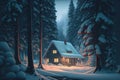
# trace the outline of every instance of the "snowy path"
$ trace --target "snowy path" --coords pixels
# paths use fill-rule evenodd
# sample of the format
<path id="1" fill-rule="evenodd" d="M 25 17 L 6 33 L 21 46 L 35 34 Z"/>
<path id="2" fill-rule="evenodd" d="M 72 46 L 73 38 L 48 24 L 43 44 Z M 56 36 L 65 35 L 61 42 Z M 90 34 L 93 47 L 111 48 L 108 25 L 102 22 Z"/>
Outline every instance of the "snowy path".
<path id="1" fill-rule="evenodd" d="M 64 72 L 68 72 L 81 73 L 93 73 L 93 72 L 95 69 L 95 67 L 90 67 L 86 66 L 82 67 L 74 66 L 70 66 L 56 65 L 43 65 L 44 69 L 48 71 L 55 71 Z"/>

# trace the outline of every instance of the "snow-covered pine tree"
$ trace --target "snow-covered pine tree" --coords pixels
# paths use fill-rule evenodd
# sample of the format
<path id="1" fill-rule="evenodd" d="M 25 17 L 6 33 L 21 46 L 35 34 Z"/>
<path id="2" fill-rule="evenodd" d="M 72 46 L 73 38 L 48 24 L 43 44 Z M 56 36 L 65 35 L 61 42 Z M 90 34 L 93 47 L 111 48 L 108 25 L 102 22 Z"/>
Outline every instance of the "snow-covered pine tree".
<path id="1" fill-rule="evenodd" d="M 33 1 L 34 0 L 29 0 L 28 3 L 28 5 L 27 10 L 28 8 L 27 12 L 28 10 L 27 17 L 27 23 L 28 21 L 27 28 L 27 38 L 28 48 L 27 52 L 28 50 L 28 64 L 26 72 L 31 73 L 29 74 L 33 74 L 35 70 L 34 69 L 33 58 L 32 45 L 32 11 L 33 3 L 32 5 Z"/>
<path id="2" fill-rule="evenodd" d="M 3 27 L 4 22 L 3 24 L 4 20 L 5 15 L 4 15 L 6 11 L 5 12 L 6 6 L 5 4 L 7 4 L 8 0 L 4 1 L 0 1 L 0 41 L 6 41 L 7 39 L 6 40 L 7 36 L 5 36 L 7 32 L 8 31 L 4 28 L 6 27 Z M 3 16 L 4 16 L 4 17 L 3 18 Z"/>
<path id="3" fill-rule="evenodd" d="M 73 45 L 74 43 L 74 38 L 73 34 L 75 33 L 74 28 L 74 18 L 75 14 L 74 16 L 75 10 L 75 6 L 74 8 L 73 0 L 71 0 L 70 4 L 69 5 L 68 19 L 68 26 L 67 35 L 68 41 L 70 41 Z"/>
<path id="4" fill-rule="evenodd" d="M 8 6 L 10 2 L 10 1 L 5 0 L 7 1 L 2 1 L 0 2 L 1 6 L 0 5 L 1 10 L 0 11 L 0 31 L 1 29 L 0 34 L 2 40 L 3 38 L 3 40 L 8 42 L 11 47 L 13 48 L 14 40 L 13 36 L 9 36 L 12 35 L 14 35 L 13 31 L 14 33 L 13 27 L 11 30 L 11 20 L 12 22 L 10 15 L 10 11 L 8 10 Z"/>
<path id="5" fill-rule="evenodd" d="M 33 45 L 33 49 L 34 59 L 38 59 L 38 57 L 39 59 L 38 54 L 40 50 L 39 48 L 40 44 L 40 9 L 39 0 L 34 0 L 33 3 L 33 23 L 32 21 L 33 26 L 32 31 L 33 29 L 33 33 L 32 36 L 33 34 L 33 39 L 32 43 Z"/>
<path id="6" fill-rule="evenodd" d="M 95 54 L 98 59 L 98 63 L 96 63 L 99 68 L 99 70 L 101 66 L 99 65 L 105 66 L 106 62 L 105 62 L 107 58 L 107 57 L 110 53 L 112 55 L 111 51 L 108 50 L 111 49 L 112 41 L 112 33 L 110 32 L 113 24 L 112 17 L 112 12 L 113 10 L 111 0 L 86 0 L 82 5 L 80 11 L 83 16 L 81 20 L 81 22 L 80 26 L 81 26 L 78 32 L 82 37 L 82 41 L 81 43 L 83 47 L 84 45 L 84 51 L 82 51 L 84 56 L 88 56 L 88 61 L 89 65 L 90 65 L 94 66 L 96 61 L 95 62 Z M 94 62 L 94 63 L 92 62 L 93 60 Z M 110 61 L 112 60 L 111 58 Z M 93 56 L 94 58 L 92 58 Z M 107 62 L 109 62 L 108 60 Z M 102 65 L 101 63 L 102 61 Z"/>
<path id="7" fill-rule="evenodd" d="M 19 56 L 18 58 L 19 54 L 19 49 L 18 51 L 19 47 L 18 43 L 19 39 L 18 37 L 19 33 L 18 34 L 19 30 L 18 32 L 18 26 L 17 22 L 18 16 L 22 11 L 20 4 L 15 0 L 12 0 L 7 2 L 3 1 L 2 7 L 3 6 L 5 7 L 3 8 L 1 14 L 2 12 L 1 25 L 1 30 L 4 32 L 1 34 L 5 35 L 2 37 L 6 37 L 6 40 L 4 41 L 7 41 L 11 47 L 11 48 L 15 50 L 15 57 L 17 65 L 19 62 L 20 64 Z M 7 4 L 4 4 L 5 3 Z"/>
<path id="8" fill-rule="evenodd" d="M 114 23 L 113 20 L 114 11 L 113 2 L 112 0 L 100 0 L 98 4 L 98 10 L 95 21 L 97 24 L 99 28 L 100 26 L 98 37 L 98 43 L 101 49 L 102 55 L 101 59 L 103 63 L 102 62 L 103 67 L 107 67 L 107 69 L 113 69 L 115 66 L 114 58 L 113 58 L 115 54 L 114 50 L 114 46 L 113 46 L 115 42 L 114 43 L 115 39 L 114 32 L 113 33 L 113 28 L 112 28 Z"/>
<path id="9" fill-rule="evenodd" d="M 79 24 L 80 26 L 81 22 L 82 15 L 80 11 L 80 9 L 85 0 L 78 0 L 77 3 L 76 9 L 74 11 L 74 18 L 73 22 L 74 20 L 73 25 L 73 30 L 71 31 L 75 32 L 70 36 L 73 38 L 74 43 L 73 44 L 76 48 L 77 49 L 79 50 L 80 45 L 79 47 L 78 43 L 82 42 L 81 41 L 80 37 L 82 37 L 77 34 L 79 33 L 77 33 L 80 27 Z"/>
<path id="10" fill-rule="evenodd" d="M 51 40 L 57 39 L 57 32 L 56 21 L 56 17 L 55 12 L 56 14 L 55 5 L 55 0 L 41 0 L 40 3 L 40 27 L 42 27 L 42 31 L 43 41 L 42 39 L 43 43 L 42 41 L 43 45 L 43 52 L 46 47 L 47 49 L 48 44 L 52 41 Z"/>
<path id="11" fill-rule="evenodd" d="M 23 6 L 21 15 L 19 15 L 19 24 L 20 28 L 19 26 L 20 32 L 20 55 L 21 61 L 25 61 L 23 62 L 27 61 L 27 44 L 28 46 L 27 41 L 27 24 L 30 24 L 28 23 L 27 22 L 27 13 L 28 13 L 27 9 L 28 11 L 27 7 L 28 9 L 28 4 L 27 0 L 22 1 L 24 0 L 20 1 L 20 5 L 21 3 L 22 5 Z"/>
<path id="12" fill-rule="evenodd" d="M 94 62 L 95 55 L 93 55 L 95 52 L 95 41 L 94 43 L 95 39 L 94 37 L 93 30 L 92 32 L 95 23 L 94 20 L 94 15 L 96 15 L 92 13 L 95 13 L 95 5 L 93 4 L 94 2 L 94 0 L 88 0 L 84 1 L 84 2 L 80 8 L 80 13 L 81 15 L 80 22 L 81 20 L 80 24 L 81 22 L 80 26 L 79 24 L 80 28 L 78 32 L 80 35 L 82 39 L 81 42 L 80 48 L 84 48 L 82 49 L 84 50 L 80 49 L 81 50 L 83 51 L 79 51 L 82 52 L 82 55 L 87 56 L 88 56 L 88 65 L 93 66 L 95 65 L 95 60 Z"/>

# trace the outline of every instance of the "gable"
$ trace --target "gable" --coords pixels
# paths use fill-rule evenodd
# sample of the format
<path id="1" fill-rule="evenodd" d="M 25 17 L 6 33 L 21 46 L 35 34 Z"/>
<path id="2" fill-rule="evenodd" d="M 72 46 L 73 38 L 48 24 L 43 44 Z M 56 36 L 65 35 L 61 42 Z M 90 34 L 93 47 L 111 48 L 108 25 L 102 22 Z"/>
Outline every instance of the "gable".
<path id="1" fill-rule="evenodd" d="M 61 55 L 57 49 L 54 44 L 51 44 L 48 48 L 46 52 L 45 53 L 44 57 L 61 57 Z M 52 56 L 54 55 L 53 50 L 56 50 L 57 51 L 56 56 Z"/>

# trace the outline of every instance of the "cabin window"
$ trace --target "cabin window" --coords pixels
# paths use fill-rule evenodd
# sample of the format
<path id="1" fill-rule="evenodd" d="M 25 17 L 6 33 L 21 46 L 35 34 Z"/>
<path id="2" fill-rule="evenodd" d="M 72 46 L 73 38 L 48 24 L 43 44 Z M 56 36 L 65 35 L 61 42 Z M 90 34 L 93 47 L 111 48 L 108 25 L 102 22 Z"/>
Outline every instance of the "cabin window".
<path id="1" fill-rule="evenodd" d="M 70 62 L 68 57 L 66 60 L 67 64 L 68 63 Z"/>
<path id="2" fill-rule="evenodd" d="M 59 62 L 59 59 L 58 58 L 54 58 L 54 62 Z"/>
<path id="3" fill-rule="evenodd" d="M 48 59 L 47 57 L 46 62 L 49 63 L 49 58 Z"/>
<path id="4" fill-rule="evenodd" d="M 57 50 L 53 50 L 52 52 L 53 54 L 57 54 Z"/>

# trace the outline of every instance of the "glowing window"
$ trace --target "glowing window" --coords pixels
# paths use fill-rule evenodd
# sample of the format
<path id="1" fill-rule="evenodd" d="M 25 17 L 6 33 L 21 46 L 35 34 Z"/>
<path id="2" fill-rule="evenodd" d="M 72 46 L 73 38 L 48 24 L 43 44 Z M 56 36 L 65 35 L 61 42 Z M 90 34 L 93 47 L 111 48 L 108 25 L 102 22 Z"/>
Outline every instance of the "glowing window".
<path id="1" fill-rule="evenodd" d="M 70 62 L 68 58 L 67 57 L 66 61 L 68 64 Z"/>
<path id="2" fill-rule="evenodd" d="M 47 57 L 46 62 L 49 63 L 49 58 L 48 59 Z"/>
<path id="3" fill-rule="evenodd" d="M 58 58 L 54 58 L 54 62 L 59 62 L 59 59 Z"/>
<path id="4" fill-rule="evenodd" d="M 55 50 L 51 51 L 54 53 L 52 54 L 57 54 L 57 51 Z"/>

